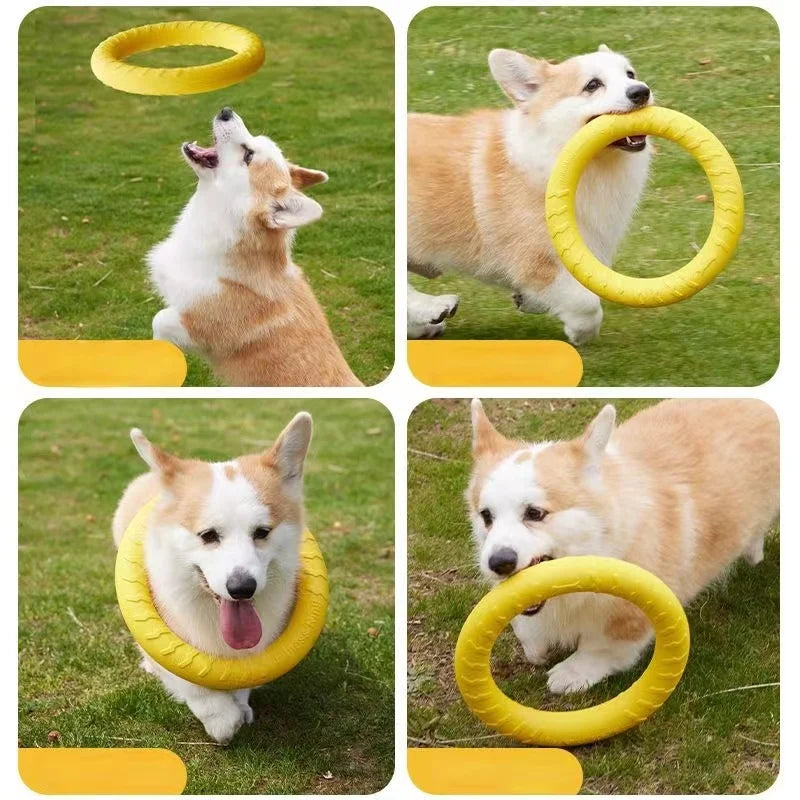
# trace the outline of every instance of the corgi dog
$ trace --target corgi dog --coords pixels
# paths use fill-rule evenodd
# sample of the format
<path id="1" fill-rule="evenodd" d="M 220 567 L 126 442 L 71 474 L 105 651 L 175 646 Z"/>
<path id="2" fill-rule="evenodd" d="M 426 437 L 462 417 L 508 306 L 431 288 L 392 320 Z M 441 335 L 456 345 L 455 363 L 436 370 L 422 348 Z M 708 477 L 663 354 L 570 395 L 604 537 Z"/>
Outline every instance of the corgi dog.
<path id="1" fill-rule="evenodd" d="M 335 341 L 326 318 L 300 268 L 292 261 L 292 244 L 296 230 L 321 218 L 322 207 L 302 191 L 329 178 L 323 171 L 300 167 L 287 161 L 276 144 L 265 135 L 251 135 L 241 118 L 226 106 L 213 120 L 213 147 L 203 147 L 187 142 L 181 146 L 182 157 L 197 175 L 197 187 L 166 240 L 154 247 L 147 256 L 151 279 L 167 306 L 153 318 L 153 338 L 172 342 L 185 351 L 198 353 L 210 362 L 216 374 L 228 385 L 255 386 L 360 386 Z"/>
<path id="2" fill-rule="evenodd" d="M 481 110 L 459 116 L 410 114 L 408 129 L 408 270 L 432 278 L 452 269 L 510 289 L 516 306 L 523 312 L 552 314 L 563 323 L 565 335 L 576 346 L 597 336 L 603 316 L 599 298 L 584 287 L 563 267 L 554 251 L 546 225 L 544 209 L 546 185 L 557 156 L 565 144 L 584 125 L 598 115 L 626 113 L 654 102 L 649 86 L 639 79 L 628 58 L 601 45 L 598 51 L 553 63 L 506 49 L 491 50 L 488 61 L 491 74 L 514 106 L 503 110 Z M 651 149 L 647 136 L 637 134 L 611 143 L 586 166 L 576 194 L 576 211 L 580 233 L 599 260 L 610 266 L 640 198 L 648 173 Z M 457 306 L 458 297 L 426 295 L 410 287 L 408 311 L 410 337 L 438 336 Z"/>
<path id="3" fill-rule="evenodd" d="M 146 568 L 155 604 L 170 629 L 199 650 L 221 657 L 244 657 L 260 652 L 277 637 L 285 626 L 294 603 L 304 525 L 303 468 L 312 433 L 312 416 L 302 411 L 291 420 L 272 447 L 260 453 L 218 463 L 182 459 L 151 444 L 139 429 L 131 430 L 132 443 L 151 471 L 136 478 L 126 489 L 113 516 L 112 531 L 116 546 L 140 508 L 154 498 L 158 498 L 149 519 L 144 548 Z M 141 668 L 158 677 L 172 698 L 187 705 L 214 741 L 227 744 L 243 724 L 254 721 L 249 701 L 250 690 L 218 691 L 199 686 L 173 675 L 143 653 Z"/>
<path id="4" fill-rule="evenodd" d="M 777 416 L 760 400 L 724 400 L 668 400 L 647 408 L 616 428 L 614 406 L 606 405 L 581 436 L 570 441 L 529 443 L 507 439 L 492 426 L 479 400 L 472 401 L 473 470 L 466 496 L 481 573 L 494 583 L 539 562 L 564 556 L 587 555 L 609 556 L 638 564 L 663 580 L 685 606 L 741 557 L 752 566 L 763 560 L 764 538 L 779 509 L 779 436 Z M 549 669 L 547 684 L 552 693 L 578 692 L 636 664 L 654 632 L 644 614 L 628 601 L 597 593 L 574 593 L 546 600 L 515 617 L 511 624 L 530 664 L 546 665 L 551 648 L 570 649 L 573 653 Z"/>

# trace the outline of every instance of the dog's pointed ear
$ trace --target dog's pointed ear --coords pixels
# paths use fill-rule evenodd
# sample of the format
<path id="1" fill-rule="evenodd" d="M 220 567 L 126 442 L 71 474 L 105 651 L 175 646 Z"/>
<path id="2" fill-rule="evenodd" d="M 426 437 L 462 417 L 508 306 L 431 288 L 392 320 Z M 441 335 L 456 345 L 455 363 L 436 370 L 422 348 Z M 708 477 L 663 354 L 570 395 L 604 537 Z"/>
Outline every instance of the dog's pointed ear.
<path id="1" fill-rule="evenodd" d="M 608 53 L 613 51 L 605 44 L 601 43 L 598 48 L 598 52 Z"/>
<path id="2" fill-rule="evenodd" d="M 314 200 L 295 189 L 291 189 L 278 199 L 272 200 L 270 206 L 263 214 L 264 223 L 270 228 L 280 230 L 294 229 L 314 222 L 321 218 L 323 211 L 321 205 Z"/>
<path id="3" fill-rule="evenodd" d="M 311 415 L 306 412 L 299 412 L 283 430 L 274 444 L 263 456 L 265 465 L 276 468 L 285 484 L 297 484 L 302 480 L 304 464 L 311 439 L 313 430 L 313 423 Z"/>
<path id="4" fill-rule="evenodd" d="M 473 436 L 472 441 L 472 456 L 476 459 L 488 451 L 496 448 L 507 440 L 497 431 L 488 418 L 480 400 L 476 398 L 471 401 L 471 412 Z"/>
<path id="5" fill-rule="evenodd" d="M 151 443 L 139 428 L 135 428 L 130 431 L 131 439 L 138 453 L 152 471 L 158 474 L 164 482 L 170 482 L 181 468 L 181 459 L 159 448 Z"/>
<path id="6" fill-rule="evenodd" d="M 613 405 L 607 404 L 587 427 L 581 440 L 582 445 L 587 457 L 593 460 L 601 456 L 605 451 L 615 427 L 616 412 Z"/>
<path id="7" fill-rule="evenodd" d="M 295 189 L 301 190 L 314 185 L 328 181 L 328 174 L 322 171 L 306 168 L 290 163 L 289 167 L 292 183 Z"/>
<path id="8" fill-rule="evenodd" d="M 494 49 L 489 53 L 488 60 L 491 73 L 498 84 L 515 105 L 520 105 L 532 97 L 546 79 L 549 65 L 546 61 L 532 58 L 516 51 L 504 49 Z"/>

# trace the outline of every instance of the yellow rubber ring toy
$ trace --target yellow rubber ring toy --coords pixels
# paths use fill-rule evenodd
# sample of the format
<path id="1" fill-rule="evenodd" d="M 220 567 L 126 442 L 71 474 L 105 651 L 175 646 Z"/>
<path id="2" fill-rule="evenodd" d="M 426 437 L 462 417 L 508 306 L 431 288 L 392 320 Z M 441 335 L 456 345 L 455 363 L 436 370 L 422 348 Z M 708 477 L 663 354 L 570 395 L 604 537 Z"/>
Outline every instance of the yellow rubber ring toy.
<path id="1" fill-rule="evenodd" d="M 462 628 L 455 650 L 455 674 L 459 690 L 471 711 L 488 726 L 505 735 L 528 744 L 543 746 L 575 746 L 614 736 L 639 724 L 657 710 L 671 694 L 682 676 L 689 654 L 690 638 L 688 622 L 681 604 L 669 588 L 653 574 L 633 564 L 612 558 L 581 556 L 559 558 L 523 570 L 492 589 L 472 611 Z M 543 600 L 572 592 L 594 592 L 610 594 L 633 602 L 646 614 L 655 631 L 655 649 L 647 669 L 635 683 L 613 699 L 591 708 L 564 712 L 541 711 L 517 703 L 503 694 L 491 676 L 490 657 L 495 640 L 506 625 L 524 609 Z"/>
<path id="2" fill-rule="evenodd" d="M 201 652 L 178 637 L 164 622 L 154 604 L 144 562 L 144 543 L 151 511 L 155 503 L 154 499 L 142 508 L 132 520 L 119 545 L 115 570 L 116 594 L 123 618 L 135 640 L 153 660 L 170 672 L 192 683 L 219 690 L 231 690 L 256 687 L 276 679 L 289 671 L 307 655 L 318 638 L 324 625 L 328 602 L 328 584 L 326 566 L 321 552 L 312 534 L 306 530 L 301 547 L 301 569 L 294 609 L 284 631 L 260 653 L 240 658 L 217 657 Z"/>
<path id="3" fill-rule="evenodd" d="M 653 307 L 668 305 L 688 298 L 705 287 L 720 273 L 734 253 L 744 222 L 744 199 L 741 181 L 733 160 L 719 140 L 702 125 L 684 114 L 663 107 L 651 106 L 630 113 L 603 115 L 588 123 L 568 141 L 559 155 L 547 185 L 545 210 L 547 223 L 556 253 L 567 270 L 585 287 L 602 298 L 630 306 Z M 575 193 L 581 174 L 590 160 L 611 142 L 632 134 L 648 134 L 672 140 L 683 147 L 699 161 L 709 179 L 714 199 L 714 214 L 710 233 L 702 248 L 689 263 L 671 274 L 654 278 L 641 278 L 622 275 L 600 262 L 588 248 L 580 235 L 575 214 Z"/>
<path id="4" fill-rule="evenodd" d="M 176 21 L 147 25 L 126 30 L 103 41 L 94 50 L 91 59 L 91 68 L 97 78 L 112 88 L 130 93 L 148 95 L 180 95 L 206 92 L 232 85 L 255 73 L 264 62 L 265 54 L 262 42 L 254 33 L 235 25 L 206 21 Z M 218 62 L 204 65 L 174 68 L 151 68 L 125 63 L 125 59 L 136 53 L 172 46 L 214 46 L 234 51 L 235 55 Z"/>

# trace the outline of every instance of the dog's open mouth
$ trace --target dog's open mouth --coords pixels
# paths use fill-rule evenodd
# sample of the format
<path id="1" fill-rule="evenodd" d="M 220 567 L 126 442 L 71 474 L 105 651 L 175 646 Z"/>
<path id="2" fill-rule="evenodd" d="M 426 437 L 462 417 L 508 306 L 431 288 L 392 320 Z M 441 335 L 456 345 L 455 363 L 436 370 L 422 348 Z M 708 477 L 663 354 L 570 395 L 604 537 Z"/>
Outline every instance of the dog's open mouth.
<path id="1" fill-rule="evenodd" d="M 632 134 L 612 142 L 607 146 L 629 152 L 640 152 L 646 147 L 647 137 L 645 134 Z M 587 124 L 594 119 L 601 115 L 596 115 L 587 120 Z"/>
<path id="2" fill-rule="evenodd" d="M 214 598 L 219 608 L 220 631 L 226 644 L 233 649 L 240 650 L 252 648 L 258 644 L 262 636 L 262 627 L 260 619 L 251 600 L 230 600 L 223 598 L 212 590 L 203 572 L 199 567 L 195 567 L 202 588 Z"/>
<path id="3" fill-rule="evenodd" d="M 522 611 L 521 614 L 525 616 L 533 616 L 540 612 L 546 603 L 546 599 Z M 553 560 L 553 558 L 547 555 L 532 559 L 528 567 L 534 566 L 545 561 Z"/>
<path id="4" fill-rule="evenodd" d="M 216 147 L 204 147 L 200 146 L 195 142 L 185 142 L 182 146 L 183 153 L 191 162 L 207 168 L 213 168 L 217 167 L 219 159 Z"/>

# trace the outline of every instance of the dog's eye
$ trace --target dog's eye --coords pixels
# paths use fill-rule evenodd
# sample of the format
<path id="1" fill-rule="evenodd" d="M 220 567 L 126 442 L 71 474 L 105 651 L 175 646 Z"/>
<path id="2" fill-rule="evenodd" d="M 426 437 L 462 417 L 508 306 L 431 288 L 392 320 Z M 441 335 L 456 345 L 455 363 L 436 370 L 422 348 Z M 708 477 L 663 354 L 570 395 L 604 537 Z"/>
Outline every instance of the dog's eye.
<path id="1" fill-rule="evenodd" d="M 220 535 L 216 529 L 211 528 L 206 530 L 199 533 L 199 536 L 202 540 L 204 544 L 216 543 L 220 541 Z"/>
<path id="2" fill-rule="evenodd" d="M 489 509 L 485 508 L 480 511 L 480 514 L 487 528 L 490 527 L 493 521 L 493 517 L 491 512 Z"/>
<path id="3" fill-rule="evenodd" d="M 271 528 L 264 526 L 259 526 L 254 529 L 252 534 L 254 539 L 260 539 L 262 540 L 267 538 L 271 532 Z"/>
<path id="4" fill-rule="evenodd" d="M 628 70 L 626 73 L 627 77 L 630 79 L 635 79 L 635 74 L 632 70 Z"/>
<path id="5" fill-rule="evenodd" d="M 245 164 L 248 165 L 250 164 L 252 160 L 254 155 L 254 151 L 246 146 L 243 146 L 244 152 L 244 157 L 243 159 Z"/>
<path id="6" fill-rule="evenodd" d="M 587 92 L 592 93 L 604 85 L 600 79 L 596 78 L 590 79 L 582 90 Z"/>
<path id="7" fill-rule="evenodd" d="M 530 521 L 535 522 L 542 521 L 547 516 L 547 512 L 545 510 L 535 506 L 528 505 L 525 510 L 523 517 L 525 521 Z"/>

